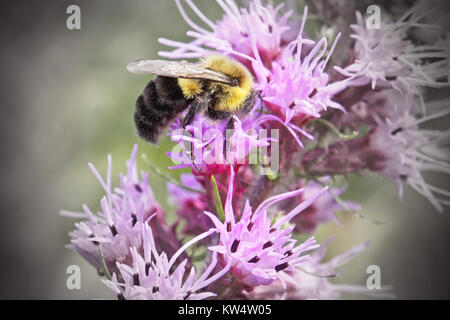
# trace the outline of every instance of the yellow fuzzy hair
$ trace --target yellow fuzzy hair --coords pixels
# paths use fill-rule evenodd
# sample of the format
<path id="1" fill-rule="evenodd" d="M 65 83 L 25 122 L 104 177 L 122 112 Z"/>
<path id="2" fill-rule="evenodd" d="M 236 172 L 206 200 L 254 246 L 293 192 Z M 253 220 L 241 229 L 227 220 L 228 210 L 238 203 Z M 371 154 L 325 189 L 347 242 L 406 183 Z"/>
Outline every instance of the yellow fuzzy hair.
<path id="1" fill-rule="evenodd" d="M 199 80 L 191 79 L 178 78 L 178 84 L 182 90 L 183 95 L 187 98 L 190 99 L 194 98 L 195 96 L 200 95 L 203 91 L 202 86 Z"/>
<path id="2" fill-rule="evenodd" d="M 213 109 L 220 111 L 235 112 L 241 107 L 250 94 L 253 87 L 253 81 L 252 76 L 246 67 L 234 59 L 221 55 L 209 55 L 204 58 L 202 66 L 211 70 L 223 73 L 239 81 L 239 85 L 233 86 L 213 81 L 207 91 L 216 92 L 220 94 L 217 98 Z M 200 81 L 188 79 L 178 79 L 178 83 L 181 88 L 183 93 L 186 98 L 191 98 L 203 92 Z"/>

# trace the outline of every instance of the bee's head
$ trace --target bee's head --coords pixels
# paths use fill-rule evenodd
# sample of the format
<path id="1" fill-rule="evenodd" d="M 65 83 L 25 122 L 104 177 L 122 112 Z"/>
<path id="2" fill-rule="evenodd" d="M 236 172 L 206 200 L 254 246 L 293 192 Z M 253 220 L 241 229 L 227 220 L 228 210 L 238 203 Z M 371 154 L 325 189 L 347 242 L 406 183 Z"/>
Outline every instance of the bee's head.
<path id="1" fill-rule="evenodd" d="M 251 75 L 247 68 L 239 62 L 233 58 L 218 54 L 214 54 L 204 57 L 203 61 L 204 63 L 204 67 L 211 70 L 222 73 L 232 79 L 232 84 L 226 83 L 230 86 L 235 87 L 240 87 L 242 86 L 250 88 L 253 87 L 253 80 Z"/>

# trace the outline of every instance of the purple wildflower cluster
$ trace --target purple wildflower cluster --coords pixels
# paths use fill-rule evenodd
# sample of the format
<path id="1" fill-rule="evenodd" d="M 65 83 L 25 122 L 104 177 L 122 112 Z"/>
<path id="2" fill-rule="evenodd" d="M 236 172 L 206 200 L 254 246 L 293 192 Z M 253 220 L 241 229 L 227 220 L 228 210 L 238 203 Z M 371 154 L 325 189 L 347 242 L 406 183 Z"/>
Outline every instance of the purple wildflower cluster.
<path id="1" fill-rule="evenodd" d="M 449 52 L 445 45 L 446 33 L 438 34 L 434 43 L 420 44 L 409 37 L 412 28 L 435 28 L 420 21 L 425 17 L 416 6 L 399 18 L 383 17 L 380 29 L 369 29 L 362 14 L 357 12 L 352 35 L 338 34 L 330 41 L 327 36 L 317 38 L 306 32 L 308 10 L 305 6 L 300 23 L 294 11 L 258 0 L 250 1 L 248 7 L 242 9 L 232 0 L 216 0 L 224 13 L 221 20 L 213 22 L 190 0 L 175 0 L 180 13 L 191 29 L 186 35 L 193 39 L 187 43 L 165 39 L 158 41 L 174 49 L 158 53 L 163 57 L 174 59 L 197 58 L 216 53 L 232 57 L 248 68 L 255 80 L 255 90 L 261 97 L 248 115 L 235 118 L 234 128 L 228 140 L 223 136 L 227 122 L 213 121 L 199 113 L 192 123 L 183 128 L 179 119 L 172 122 L 166 133 L 176 146 L 167 154 L 176 164 L 172 169 L 189 168 L 190 174 L 182 174 L 180 183 L 168 182 L 168 191 L 178 219 L 171 227 L 166 223 L 165 212 L 153 195 L 146 172 L 138 173 L 136 166 L 137 145 L 133 150 L 125 175 L 120 175 L 120 187 L 112 189 L 110 156 L 106 182 L 92 165 L 89 165 L 107 194 L 100 200 L 100 210 L 96 215 L 85 205 L 83 213 L 62 212 L 67 215 L 82 219 L 70 234 L 70 248 L 74 249 L 107 278 L 104 282 L 119 299 L 202 299 L 213 297 L 220 299 L 336 299 L 344 292 L 369 294 L 368 289 L 358 286 L 333 284 L 329 278 L 340 274 L 336 269 L 364 250 L 368 243 L 357 245 L 327 262 L 323 260 L 328 242 L 319 245 L 313 236 L 302 242 L 297 235 L 313 234 L 318 225 L 333 221 L 339 224 L 337 211 L 361 211 L 361 204 L 341 199 L 346 187 L 333 185 L 336 176 L 354 173 L 374 172 L 397 184 L 401 196 L 405 183 L 424 196 L 440 211 L 450 203 L 450 192 L 426 181 L 426 172 L 450 174 L 448 155 L 449 130 L 431 129 L 423 125 L 449 114 L 448 99 L 425 101 L 425 87 L 441 88 L 449 85 Z M 348 60 L 345 65 L 332 67 L 334 50 L 347 51 Z M 351 47 L 339 48 L 339 39 L 345 36 L 354 39 Z"/>

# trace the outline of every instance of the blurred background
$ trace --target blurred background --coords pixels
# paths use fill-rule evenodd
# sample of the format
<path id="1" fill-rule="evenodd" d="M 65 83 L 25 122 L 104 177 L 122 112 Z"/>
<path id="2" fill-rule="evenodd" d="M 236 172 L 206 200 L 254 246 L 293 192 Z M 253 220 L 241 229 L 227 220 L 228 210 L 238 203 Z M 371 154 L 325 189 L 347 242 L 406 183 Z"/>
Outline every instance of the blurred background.
<path id="1" fill-rule="evenodd" d="M 97 210 L 102 190 L 86 164 L 91 161 L 104 175 L 107 153 L 113 154 L 113 174 L 125 170 L 125 163 L 135 143 L 140 143 L 140 148 L 157 167 L 176 178 L 181 173 L 167 170 L 169 162 L 163 151 L 169 146 L 166 140 L 158 148 L 142 143 L 136 136 L 132 118 L 134 102 L 149 78 L 128 73 L 125 68 L 127 63 L 138 58 L 155 58 L 162 47 L 157 41 L 158 36 L 183 41 L 188 29 L 172 1 L 119 0 L 75 1 L 19 1 L 1 3 L 0 31 L 2 40 L 1 59 L 1 167 L 0 299 L 73 299 L 114 298 L 101 282 L 94 269 L 79 256 L 63 246 L 68 242 L 67 234 L 73 227 L 74 220 L 59 216 L 60 209 L 79 210 L 84 202 Z M 396 188 L 388 182 L 372 175 L 350 177 L 350 187 L 344 197 L 362 203 L 364 216 L 384 221 L 384 225 L 377 225 L 345 213 L 340 215 L 344 228 L 332 223 L 319 227 L 317 237 L 320 243 L 332 234 L 336 237 L 329 247 L 329 258 L 366 239 L 372 240 L 369 248 L 346 266 L 346 273 L 335 282 L 365 285 L 367 277 L 366 270 L 369 265 L 380 265 L 382 285 L 392 285 L 397 297 L 403 299 L 450 299 L 450 257 L 448 248 L 450 237 L 450 217 L 448 213 L 438 214 L 424 198 L 407 188 L 403 201 L 399 202 Z M 66 8 L 75 3 L 81 8 L 81 30 L 67 30 L 66 25 Z M 81 269 L 81 290 L 67 290 L 66 285 L 66 270 L 69 265 L 79 265 Z M 151 184 L 159 201 L 171 212 L 167 199 L 165 183 L 159 176 L 151 175 Z M 197 1 L 203 12 L 214 21 L 222 16 L 221 8 L 212 1 Z M 449 188 L 448 181 L 440 181 Z"/>

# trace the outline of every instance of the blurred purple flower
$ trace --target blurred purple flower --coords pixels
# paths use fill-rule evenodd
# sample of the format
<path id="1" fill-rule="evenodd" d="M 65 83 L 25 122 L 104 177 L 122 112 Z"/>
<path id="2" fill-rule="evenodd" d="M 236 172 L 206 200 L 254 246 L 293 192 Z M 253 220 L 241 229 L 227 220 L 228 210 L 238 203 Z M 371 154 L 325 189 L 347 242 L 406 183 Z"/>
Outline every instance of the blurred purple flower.
<path id="1" fill-rule="evenodd" d="M 380 174 L 397 184 L 401 198 L 403 191 L 403 182 L 407 182 L 410 186 L 429 200 L 438 211 L 443 211 L 442 205 L 450 205 L 450 192 L 425 182 L 423 172 L 435 172 L 450 175 L 450 163 L 448 162 L 450 134 L 450 130 L 423 129 L 420 125 L 431 120 L 443 117 L 449 114 L 450 110 L 440 107 L 440 105 L 448 108 L 448 100 L 436 101 L 434 103 L 434 109 L 425 116 L 415 117 L 410 110 L 411 106 L 401 106 L 395 105 L 390 117 L 383 120 L 378 118 L 378 126 L 369 134 L 369 141 L 370 149 L 380 155 L 376 167 Z"/>
<path id="2" fill-rule="evenodd" d="M 347 263 L 366 249 L 369 243 L 368 241 L 354 246 L 345 252 L 333 258 L 327 262 L 323 262 L 329 240 L 317 250 L 312 253 L 310 259 L 302 264 L 301 268 L 287 274 L 285 279 L 286 283 L 282 280 L 278 280 L 270 285 L 258 287 L 248 294 L 248 298 L 253 299 L 277 299 L 300 300 L 315 299 L 324 300 L 339 299 L 342 293 L 356 293 L 368 296 L 373 294 L 366 286 L 350 285 L 338 285 L 330 282 L 330 278 L 340 274 L 336 269 Z M 385 292 L 391 288 L 386 286 L 375 294 L 385 298 L 392 296 Z"/>
<path id="3" fill-rule="evenodd" d="M 346 73 L 362 72 L 367 83 L 371 83 L 372 89 L 378 86 L 385 87 L 391 87 L 403 93 L 419 95 L 421 86 L 426 86 L 439 88 L 449 86 L 448 80 L 444 82 L 439 80 L 447 78 L 450 54 L 443 44 L 437 44 L 415 45 L 408 36 L 412 28 L 436 28 L 437 26 L 424 24 L 420 22 L 425 16 L 419 6 L 415 6 L 404 14 L 395 23 L 385 18 L 380 29 L 368 29 L 365 20 L 359 12 L 356 13 L 357 24 L 351 26 L 355 32 L 352 36 L 355 40 L 355 47 L 356 59 L 354 63 L 344 69 Z M 370 65 L 364 72 L 360 71 L 370 63 Z"/>
<path id="4" fill-rule="evenodd" d="M 337 202 L 335 198 L 345 192 L 345 188 L 332 187 L 319 198 L 315 201 L 299 215 L 298 215 L 290 221 L 295 224 L 295 231 L 298 232 L 313 233 L 318 225 L 318 224 L 333 221 L 340 224 L 335 215 L 336 212 L 346 210 L 358 211 L 361 210 L 361 206 L 357 203 L 350 201 L 343 201 L 342 204 Z M 290 204 L 291 207 L 296 205 L 304 199 L 308 199 L 312 197 L 323 189 L 323 187 L 321 183 L 311 180 L 304 187 L 304 191 L 300 199 L 292 204 Z M 321 179 L 321 182 L 326 183 L 330 181 L 330 179 L 326 177 Z"/>

